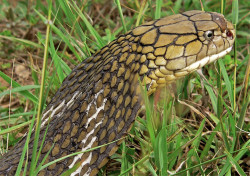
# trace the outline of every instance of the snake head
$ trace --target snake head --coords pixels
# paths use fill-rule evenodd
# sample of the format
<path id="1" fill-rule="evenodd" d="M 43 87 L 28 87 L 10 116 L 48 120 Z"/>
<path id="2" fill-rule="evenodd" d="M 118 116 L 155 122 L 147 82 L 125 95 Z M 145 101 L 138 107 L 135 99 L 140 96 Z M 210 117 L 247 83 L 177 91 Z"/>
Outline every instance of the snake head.
<path id="1" fill-rule="evenodd" d="M 196 10 L 188 11 L 184 13 L 170 16 L 151 22 L 145 24 L 132 30 L 132 35 L 136 38 L 140 37 L 139 44 L 142 46 L 141 53 L 146 56 L 147 60 L 146 67 L 142 67 L 141 71 L 145 75 L 143 78 L 148 87 L 154 91 L 157 87 L 173 81 L 190 73 L 224 56 L 232 50 L 235 37 L 235 31 L 233 25 L 225 19 L 223 15 L 215 12 L 207 12 Z"/>
<path id="2" fill-rule="evenodd" d="M 233 26 L 230 22 L 225 19 L 223 15 L 215 12 L 203 12 L 197 11 L 198 14 L 193 15 L 193 13 L 189 14 L 189 12 L 185 13 L 194 24 L 196 29 L 196 33 L 199 44 L 191 46 L 188 48 L 186 48 L 187 53 L 185 54 L 187 57 L 187 66 L 178 70 L 179 75 L 185 75 L 185 71 L 189 73 L 194 71 L 224 56 L 232 50 L 233 45 L 235 38 L 235 31 Z M 195 50 L 196 56 L 192 56 L 188 53 Z"/>

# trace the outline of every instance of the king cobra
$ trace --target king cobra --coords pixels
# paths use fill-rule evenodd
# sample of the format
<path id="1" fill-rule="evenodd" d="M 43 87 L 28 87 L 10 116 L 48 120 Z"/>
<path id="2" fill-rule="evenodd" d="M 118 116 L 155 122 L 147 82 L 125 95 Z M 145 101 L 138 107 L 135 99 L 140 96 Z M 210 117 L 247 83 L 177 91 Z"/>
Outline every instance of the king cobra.
<path id="1" fill-rule="evenodd" d="M 105 145 L 97 149 L 70 157 L 53 164 L 39 172 L 39 175 L 60 175 L 77 164 L 80 166 L 70 175 L 88 175 L 92 176 L 97 175 L 98 171 L 108 162 L 110 156 L 115 153 L 124 136 L 126 136 L 132 125 L 143 104 L 142 95 L 142 87 L 147 91 L 149 95 L 153 93 L 158 89 L 173 81 L 186 75 L 224 56 L 231 51 L 235 37 L 235 31 L 233 25 L 225 19 L 223 15 L 213 12 L 208 12 L 193 10 L 149 22 L 137 27 L 116 39 L 74 68 L 72 72 L 66 77 L 61 86 L 46 108 L 43 114 L 39 142 L 41 144 L 47 127 L 48 129 L 38 162 L 38 165 L 49 151 L 46 163 L 75 152 L 84 151 L 98 146 Z M 15 174 L 25 142 L 25 138 L 22 138 L 20 142 L 10 151 L 0 159 L 0 175 L 2 176 Z M 27 156 L 25 160 L 31 161 L 31 153 L 34 141 L 34 132 L 31 135 Z"/>

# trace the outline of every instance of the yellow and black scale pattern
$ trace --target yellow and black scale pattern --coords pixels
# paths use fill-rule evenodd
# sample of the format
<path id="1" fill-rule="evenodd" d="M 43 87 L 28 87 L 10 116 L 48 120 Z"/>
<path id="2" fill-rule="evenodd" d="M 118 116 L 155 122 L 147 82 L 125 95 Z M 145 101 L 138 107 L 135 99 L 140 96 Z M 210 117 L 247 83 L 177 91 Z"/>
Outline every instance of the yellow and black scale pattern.
<path id="1" fill-rule="evenodd" d="M 41 131 L 40 144 L 48 122 L 49 122 L 48 132 L 46 136 L 44 146 L 38 163 L 40 163 L 47 152 L 53 146 L 51 151 L 47 158 L 46 163 L 77 151 L 83 151 L 123 138 L 132 126 L 136 116 L 142 105 L 141 91 L 138 79 L 145 85 L 149 94 L 153 93 L 156 89 L 178 78 L 182 77 L 227 54 L 232 48 L 235 36 L 233 25 L 229 22 L 220 14 L 212 12 L 206 12 L 194 10 L 160 19 L 155 21 L 149 22 L 136 28 L 121 36 L 78 65 L 64 81 L 62 85 L 49 104 L 43 114 L 43 122 Z M 96 175 L 99 169 L 107 163 L 108 159 L 117 149 L 121 141 L 107 145 L 107 146 L 60 161 L 39 172 L 39 175 L 59 175 L 77 163 L 81 166 L 71 175 Z M 12 150 L 0 159 L 0 176 L 4 175 L 14 175 L 18 164 L 25 141 L 24 137 Z M 32 134 L 29 149 L 29 154 L 28 161 L 31 161 L 31 153 L 33 144 L 34 134 Z"/>

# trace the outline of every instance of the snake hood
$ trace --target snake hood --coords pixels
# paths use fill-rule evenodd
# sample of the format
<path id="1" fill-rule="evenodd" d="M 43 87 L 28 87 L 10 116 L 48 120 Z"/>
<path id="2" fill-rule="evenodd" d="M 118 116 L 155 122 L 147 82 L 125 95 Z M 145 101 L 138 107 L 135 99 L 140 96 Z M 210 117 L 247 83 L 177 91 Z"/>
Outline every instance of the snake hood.
<path id="1" fill-rule="evenodd" d="M 211 62 L 227 54 L 232 48 L 235 36 L 235 31 L 232 24 L 229 22 L 220 14 L 212 12 L 206 12 L 194 10 L 149 22 L 134 29 L 125 34 L 120 36 L 115 40 L 75 67 L 63 82 L 61 86 L 46 108 L 43 114 L 41 130 L 39 140 L 40 145 L 43 140 L 44 135 L 45 139 L 38 161 L 39 165 L 46 155 L 45 163 L 49 162 L 69 154 L 76 152 L 84 151 L 98 146 L 105 145 L 100 148 L 73 156 L 53 164 L 44 169 L 39 171 L 39 175 L 59 175 L 71 168 L 73 175 L 96 175 L 101 167 L 105 165 L 108 161 L 110 156 L 116 151 L 122 139 L 130 129 L 143 103 L 141 97 L 141 90 L 139 84 L 139 80 L 145 84 L 149 94 L 153 93 L 156 88 L 194 71 Z M 14 175 L 25 143 L 24 137 L 14 148 L 0 159 L 0 175 Z M 34 138 L 34 133 L 32 133 L 29 145 L 28 153 L 24 163 L 30 161 Z M 45 135 L 46 127 L 48 132 Z M 76 165 L 80 167 L 73 167 Z"/>

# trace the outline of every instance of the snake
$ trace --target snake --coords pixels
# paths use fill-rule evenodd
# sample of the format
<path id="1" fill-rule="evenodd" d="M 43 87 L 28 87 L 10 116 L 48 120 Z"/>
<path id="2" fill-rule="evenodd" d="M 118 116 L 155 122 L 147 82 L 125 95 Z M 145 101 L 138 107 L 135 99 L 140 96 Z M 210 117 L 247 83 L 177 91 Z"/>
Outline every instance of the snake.
<path id="1" fill-rule="evenodd" d="M 214 12 L 208 12 L 196 10 L 192 10 L 148 22 L 131 30 L 124 34 L 122 34 L 116 39 L 76 66 L 72 71 L 64 80 L 61 86 L 48 105 L 42 115 L 42 121 L 39 139 L 39 145 L 41 145 L 44 134 L 45 138 L 38 161 L 38 165 L 46 155 L 45 163 L 52 161 L 75 152 L 81 153 L 62 160 L 61 160 L 39 171 L 38 175 L 59 175 L 70 169 L 77 165 L 71 174 L 73 176 L 78 175 L 93 176 L 97 175 L 100 169 L 108 162 L 110 158 L 117 150 L 123 139 L 129 132 L 135 120 L 143 105 L 142 91 L 145 90 L 149 96 L 167 84 L 195 71 L 208 64 L 224 56 L 231 51 L 234 43 L 236 33 L 232 23 L 226 20 L 222 14 Z M 24 137 L 8 152 L 0 159 L 0 176 L 14 175 L 17 169 L 26 138 Z M 27 155 L 23 163 L 31 161 L 32 150 L 35 134 L 32 132 L 29 143 Z M 96 147 L 97 148 L 86 153 L 85 151 Z M 30 164 L 28 164 L 28 174 L 29 172 Z"/>

